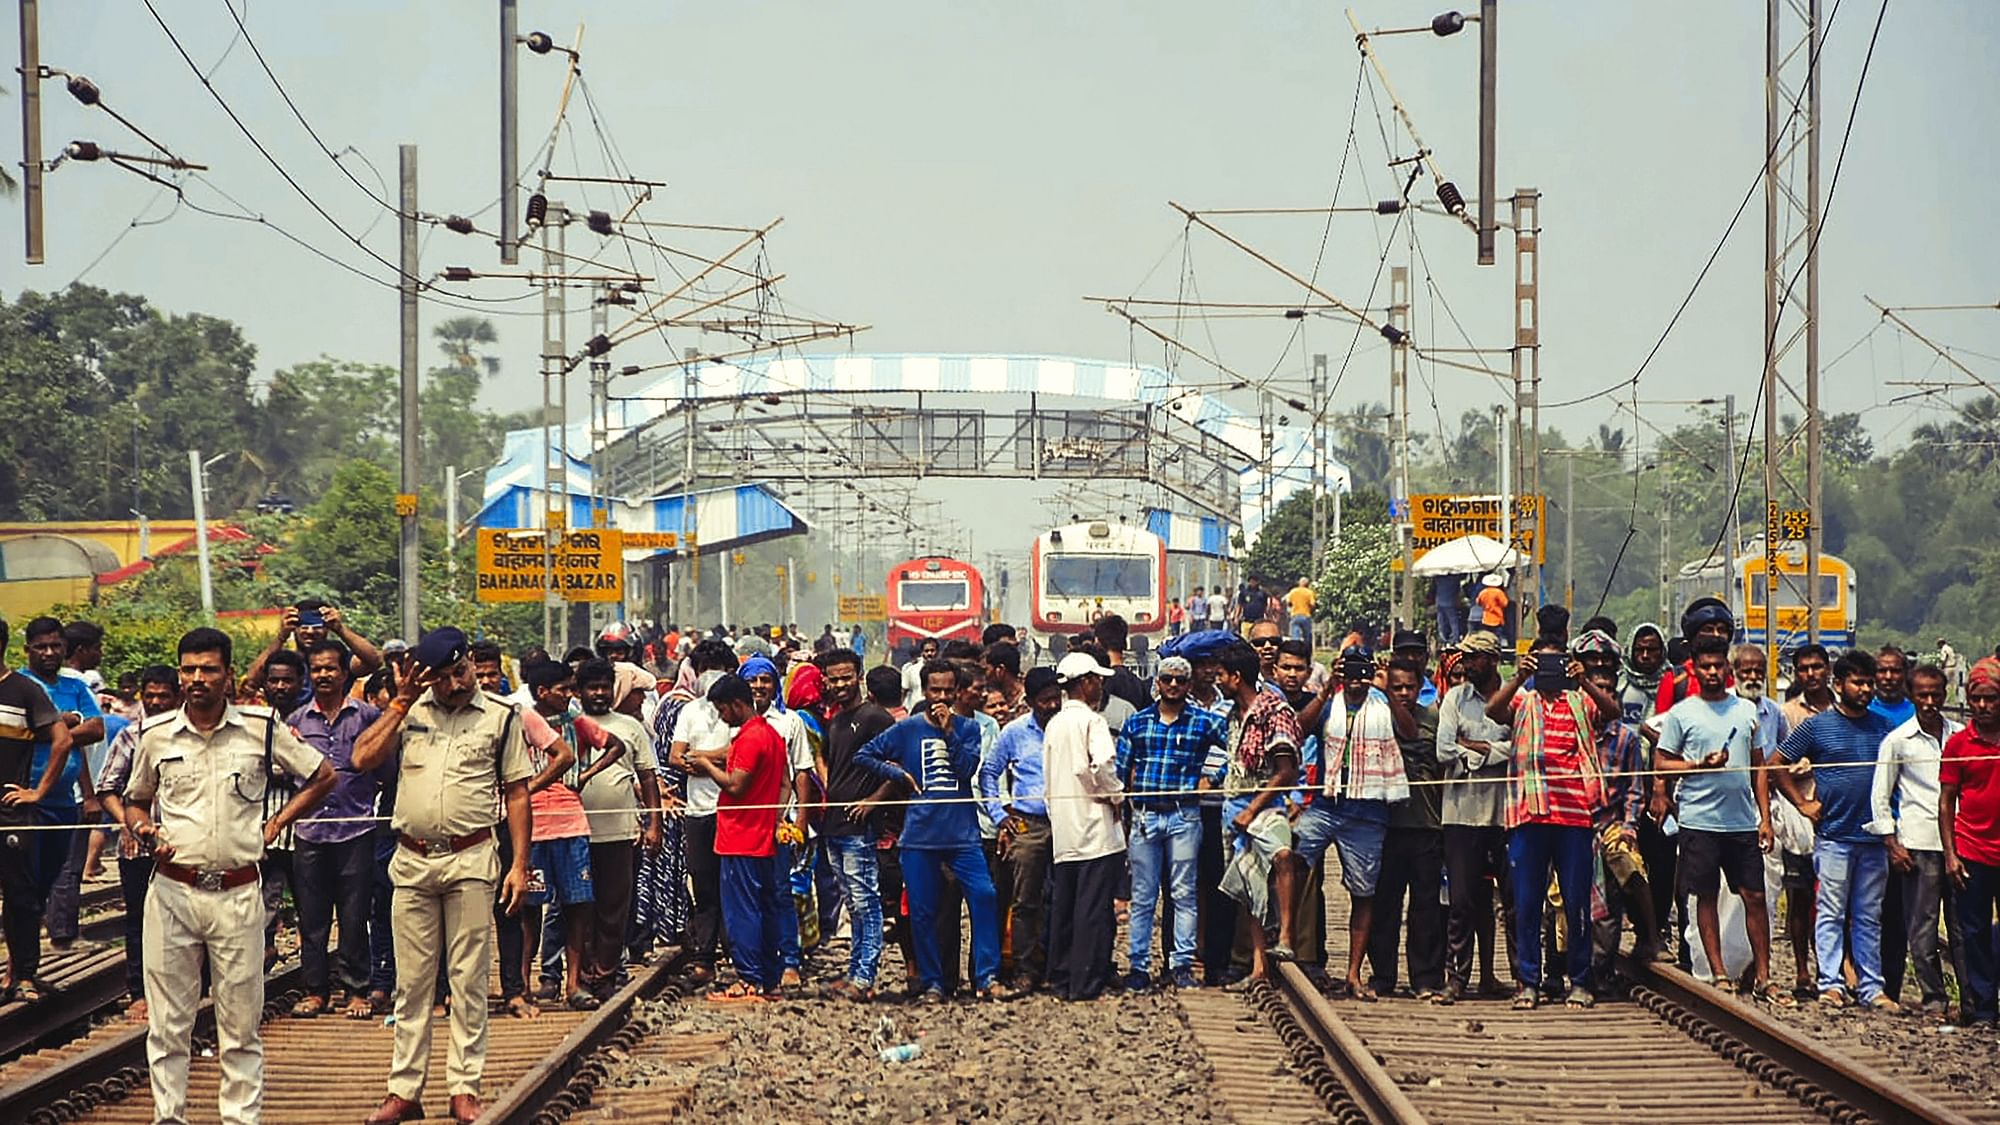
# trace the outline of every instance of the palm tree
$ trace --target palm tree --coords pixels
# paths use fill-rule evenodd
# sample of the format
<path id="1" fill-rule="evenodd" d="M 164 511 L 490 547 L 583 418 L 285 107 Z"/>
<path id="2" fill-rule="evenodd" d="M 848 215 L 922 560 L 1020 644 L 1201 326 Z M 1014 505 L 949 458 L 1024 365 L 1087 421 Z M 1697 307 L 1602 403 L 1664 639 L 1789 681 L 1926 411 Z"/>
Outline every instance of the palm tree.
<path id="1" fill-rule="evenodd" d="M 433 333 L 450 363 L 455 367 L 470 373 L 482 372 L 488 377 L 498 372 L 499 358 L 483 350 L 497 343 L 497 333 L 492 322 L 486 318 L 475 316 L 461 316 L 449 319 L 436 326 Z"/>

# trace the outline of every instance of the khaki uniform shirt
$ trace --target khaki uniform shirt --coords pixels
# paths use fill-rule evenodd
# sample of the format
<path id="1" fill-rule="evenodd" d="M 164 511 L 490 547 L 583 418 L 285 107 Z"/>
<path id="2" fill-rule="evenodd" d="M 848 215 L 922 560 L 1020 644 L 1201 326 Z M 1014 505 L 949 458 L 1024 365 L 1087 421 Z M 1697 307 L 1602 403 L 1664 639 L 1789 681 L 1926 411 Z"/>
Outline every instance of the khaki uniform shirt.
<path id="1" fill-rule="evenodd" d="M 299 741 L 277 715 L 267 707 L 229 705 L 216 729 L 204 735 L 179 709 L 145 721 L 124 795 L 135 801 L 153 800 L 160 838 L 173 846 L 175 863 L 201 870 L 226 871 L 259 862 L 264 856 L 265 799 L 273 771 L 304 779 L 316 775 L 324 756 Z M 268 771 L 264 761 L 267 729 L 270 733 L 271 765 Z"/>
<path id="2" fill-rule="evenodd" d="M 504 785 L 533 777 L 522 723 L 511 704 L 478 690 L 462 708 L 446 709 L 430 691 L 413 704 L 399 731 L 401 757 L 398 790 L 390 824 L 393 829 L 422 841 L 442 841 L 494 827 L 501 819 L 500 789 Z"/>

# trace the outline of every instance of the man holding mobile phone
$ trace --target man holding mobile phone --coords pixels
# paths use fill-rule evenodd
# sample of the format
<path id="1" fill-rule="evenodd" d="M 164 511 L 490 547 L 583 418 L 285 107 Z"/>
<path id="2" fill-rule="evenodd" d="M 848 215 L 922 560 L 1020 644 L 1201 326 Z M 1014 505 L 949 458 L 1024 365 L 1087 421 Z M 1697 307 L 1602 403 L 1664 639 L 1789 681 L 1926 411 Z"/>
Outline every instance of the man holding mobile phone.
<path id="1" fill-rule="evenodd" d="M 1756 704 L 1730 692 L 1727 639 L 1703 634 L 1693 640 L 1692 672 L 1697 692 L 1673 705 L 1663 716 L 1655 768 L 1679 775 L 1680 892 L 1695 896 L 1697 929 L 1717 989 L 1736 992 L 1736 983 L 1723 965 L 1718 905 L 1718 876 L 1740 897 L 1753 963 L 1753 991 L 1765 1000 L 1789 1006 L 1793 998 L 1768 980 L 1770 937 L 1765 902 L 1762 853 L 1770 851 L 1774 840 L 1768 800 L 1768 773 L 1756 769 Z"/>
<path id="2" fill-rule="evenodd" d="M 1595 739 L 1589 736 L 1597 717 L 1619 706 L 1601 686 L 1582 678 L 1582 667 L 1554 638 L 1538 638 L 1531 653 L 1520 660 L 1516 673 L 1487 703 L 1487 714 L 1493 721 L 1510 723 L 1512 749 L 1505 826 L 1509 829 L 1508 856 L 1518 932 L 1516 1009 L 1537 1007 L 1541 985 L 1541 912 L 1552 868 L 1559 881 L 1569 934 L 1576 935 L 1566 952 L 1570 986 L 1566 1004 L 1574 1008 L 1593 1007 L 1595 1000 L 1590 988 L 1591 942 L 1582 936 L 1589 933 L 1595 812 L 1604 802 L 1605 787 Z"/>

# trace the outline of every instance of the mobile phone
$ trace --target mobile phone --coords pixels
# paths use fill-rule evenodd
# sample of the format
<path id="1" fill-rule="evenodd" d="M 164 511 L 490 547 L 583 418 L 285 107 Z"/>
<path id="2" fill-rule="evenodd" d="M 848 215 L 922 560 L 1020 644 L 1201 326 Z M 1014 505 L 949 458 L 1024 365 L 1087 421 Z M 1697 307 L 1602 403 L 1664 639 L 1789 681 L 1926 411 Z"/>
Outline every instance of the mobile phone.
<path id="1" fill-rule="evenodd" d="M 1575 689 L 1577 685 L 1576 680 L 1568 674 L 1567 668 L 1559 667 L 1540 667 L 1536 669 L 1534 682 L 1536 692 L 1544 697 L 1562 694 Z"/>

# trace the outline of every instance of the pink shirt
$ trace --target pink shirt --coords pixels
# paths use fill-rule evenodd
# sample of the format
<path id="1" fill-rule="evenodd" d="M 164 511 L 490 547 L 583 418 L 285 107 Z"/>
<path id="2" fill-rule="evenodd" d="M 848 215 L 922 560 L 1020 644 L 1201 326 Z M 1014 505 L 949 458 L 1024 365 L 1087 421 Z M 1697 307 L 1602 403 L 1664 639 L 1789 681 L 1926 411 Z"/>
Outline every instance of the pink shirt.
<path id="1" fill-rule="evenodd" d="M 530 794 L 532 821 L 531 839 L 536 842 L 561 838 L 589 835 L 589 821 L 577 790 L 566 779 L 558 779 L 545 788 Z M 532 770 L 538 774 L 547 768 L 555 746 L 563 736 L 549 720 L 532 707 L 522 709 L 523 724 Z M 591 749 L 601 749 L 605 744 L 604 731 L 593 720 L 579 715 L 572 723 L 567 723 Z"/>

